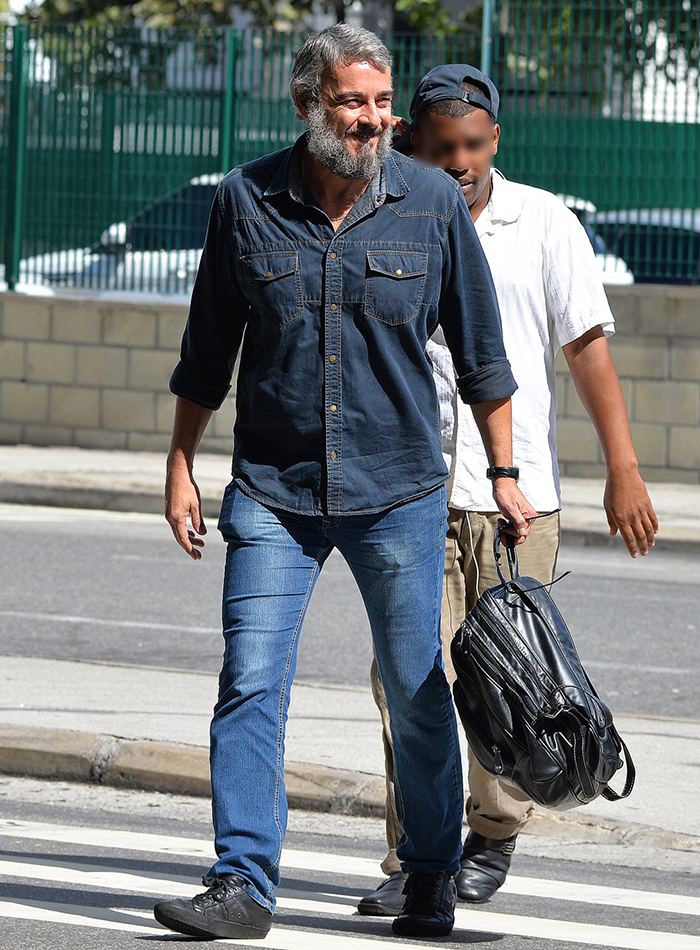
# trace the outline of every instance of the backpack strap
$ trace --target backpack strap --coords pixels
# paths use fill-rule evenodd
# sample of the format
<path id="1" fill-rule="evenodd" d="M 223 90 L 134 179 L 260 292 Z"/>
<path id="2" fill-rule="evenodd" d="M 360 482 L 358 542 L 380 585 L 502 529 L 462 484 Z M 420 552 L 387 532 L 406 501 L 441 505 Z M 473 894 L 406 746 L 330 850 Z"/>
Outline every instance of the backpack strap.
<path id="1" fill-rule="evenodd" d="M 609 801 L 618 801 L 628 797 L 632 791 L 635 783 L 636 775 L 636 769 L 626 744 L 613 725 L 610 730 L 613 735 L 619 743 L 622 750 L 624 750 L 626 763 L 626 777 L 622 792 L 615 792 L 608 784 L 602 791 L 602 797 Z"/>
<path id="2" fill-rule="evenodd" d="M 627 797 L 632 793 L 636 778 L 636 769 L 628 748 L 626 744 L 613 724 L 608 727 L 612 738 L 619 752 L 624 750 L 626 769 L 626 777 L 622 792 L 618 793 L 608 785 L 603 790 L 601 794 L 607 801 L 618 801 Z M 585 669 L 581 664 L 581 667 L 592 694 L 598 701 L 600 699 L 599 695 Z"/>
<path id="3" fill-rule="evenodd" d="M 500 582 L 504 587 L 507 586 L 507 582 L 502 572 L 501 565 L 501 553 L 500 548 L 502 537 L 504 540 L 508 565 L 511 581 L 519 577 L 518 559 L 515 547 L 515 539 L 510 535 L 506 534 L 502 529 L 507 526 L 499 524 L 494 535 L 493 547 L 493 551 L 496 568 Z"/>
<path id="4" fill-rule="evenodd" d="M 505 587 L 507 583 L 501 569 L 501 558 L 500 547 L 502 538 L 504 539 L 510 576 L 511 580 L 515 580 L 520 576 L 515 541 L 514 537 L 503 530 L 511 525 L 504 521 L 503 524 L 499 524 L 494 535 L 493 548 L 494 558 L 499 579 Z M 558 508 L 548 512 L 541 513 L 537 515 L 526 518 L 526 521 L 531 522 L 540 518 L 548 517 L 562 510 Z"/>

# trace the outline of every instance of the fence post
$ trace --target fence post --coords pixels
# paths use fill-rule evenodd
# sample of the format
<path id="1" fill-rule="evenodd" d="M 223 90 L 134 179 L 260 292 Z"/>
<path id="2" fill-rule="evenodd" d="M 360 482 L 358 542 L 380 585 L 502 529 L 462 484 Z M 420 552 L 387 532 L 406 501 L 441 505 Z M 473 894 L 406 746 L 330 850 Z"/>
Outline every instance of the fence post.
<path id="1" fill-rule="evenodd" d="M 26 125 L 27 79 L 25 64 L 25 53 L 29 30 L 27 24 L 19 24 L 12 27 L 12 43 L 10 106 L 10 113 L 8 127 L 8 168 L 5 234 L 5 277 L 8 290 L 14 290 L 19 276 L 19 266 L 21 257 L 24 168 L 26 145 Z"/>
<path id="2" fill-rule="evenodd" d="M 228 28 L 226 35 L 226 80 L 221 133 L 222 140 L 220 150 L 220 161 L 222 174 L 226 175 L 232 166 L 232 146 L 234 126 L 236 66 L 237 50 L 237 34 L 233 28 Z"/>
<path id="3" fill-rule="evenodd" d="M 493 25 L 493 16 L 494 0 L 483 0 L 482 17 L 482 34 L 481 57 L 480 69 L 487 76 L 491 76 L 492 57 Z"/>

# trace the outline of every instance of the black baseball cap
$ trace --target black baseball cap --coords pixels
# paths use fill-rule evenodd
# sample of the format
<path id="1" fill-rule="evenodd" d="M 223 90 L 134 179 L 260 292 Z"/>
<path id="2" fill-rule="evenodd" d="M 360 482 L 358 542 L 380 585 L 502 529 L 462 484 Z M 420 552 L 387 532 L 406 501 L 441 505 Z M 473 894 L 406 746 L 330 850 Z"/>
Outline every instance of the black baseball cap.
<path id="1" fill-rule="evenodd" d="M 468 64 L 444 64 L 433 68 L 420 81 L 412 99 L 409 112 L 412 122 L 407 131 L 393 144 L 398 151 L 411 150 L 410 136 L 416 119 L 431 104 L 440 100 L 461 100 L 484 110 L 496 121 L 500 102 L 499 93 L 494 83 L 480 70 Z M 463 82 L 476 86 L 479 91 L 462 89 Z"/>

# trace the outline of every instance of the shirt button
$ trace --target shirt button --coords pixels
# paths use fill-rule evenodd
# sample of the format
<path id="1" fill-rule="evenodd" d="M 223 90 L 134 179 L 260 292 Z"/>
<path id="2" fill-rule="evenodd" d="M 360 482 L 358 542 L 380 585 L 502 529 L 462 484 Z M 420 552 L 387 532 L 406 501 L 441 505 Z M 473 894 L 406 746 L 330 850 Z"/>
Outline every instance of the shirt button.
<path id="1" fill-rule="evenodd" d="M 337 411 L 337 405 L 333 404 L 330 407 L 330 411 L 334 412 Z"/>
<path id="2" fill-rule="evenodd" d="M 272 272 L 268 270 L 268 271 L 265 272 L 265 277 L 267 278 L 271 277 L 272 273 Z"/>
<path id="3" fill-rule="evenodd" d="M 330 452 L 330 456 L 331 460 L 335 460 L 337 457 L 337 453 L 334 449 Z"/>
<path id="4" fill-rule="evenodd" d="M 330 355 L 329 357 L 329 361 L 332 363 L 336 362 L 337 358 L 336 355 Z"/>
<path id="5" fill-rule="evenodd" d="M 402 275 L 403 273 L 402 269 L 399 268 L 395 270 L 396 275 Z"/>
<path id="6" fill-rule="evenodd" d="M 333 304 L 330 306 L 331 311 L 337 311 L 337 305 Z"/>
<path id="7" fill-rule="evenodd" d="M 337 258 L 337 254 L 334 252 L 330 254 L 330 258 L 333 260 L 335 260 Z"/>

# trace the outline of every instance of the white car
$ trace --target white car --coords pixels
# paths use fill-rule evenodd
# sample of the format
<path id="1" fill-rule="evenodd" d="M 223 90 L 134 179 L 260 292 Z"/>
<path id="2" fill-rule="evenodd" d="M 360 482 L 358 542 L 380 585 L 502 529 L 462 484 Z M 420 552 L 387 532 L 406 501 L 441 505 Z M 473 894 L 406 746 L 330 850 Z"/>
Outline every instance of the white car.
<path id="1" fill-rule="evenodd" d="M 153 202 L 126 221 L 114 223 L 104 230 L 99 240 L 91 247 L 55 251 L 24 259 L 20 263 L 18 290 L 52 294 L 60 291 L 99 293 L 123 292 L 129 294 L 166 296 L 172 301 L 187 297 L 191 291 L 201 255 L 209 213 L 220 175 L 215 174 L 197 177 Z M 4 281 L 4 268 L 0 264 L 0 287 Z"/>
<path id="2" fill-rule="evenodd" d="M 600 234 L 596 230 L 594 220 L 597 210 L 596 206 L 590 201 L 570 195 L 559 194 L 558 197 L 575 213 L 585 230 L 594 249 L 597 261 L 600 268 L 604 284 L 612 285 L 628 285 L 634 283 L 634 276 L 627 264 L 622 258 L 611 253 Z"/>

